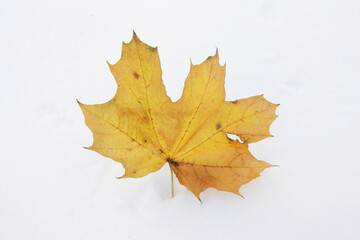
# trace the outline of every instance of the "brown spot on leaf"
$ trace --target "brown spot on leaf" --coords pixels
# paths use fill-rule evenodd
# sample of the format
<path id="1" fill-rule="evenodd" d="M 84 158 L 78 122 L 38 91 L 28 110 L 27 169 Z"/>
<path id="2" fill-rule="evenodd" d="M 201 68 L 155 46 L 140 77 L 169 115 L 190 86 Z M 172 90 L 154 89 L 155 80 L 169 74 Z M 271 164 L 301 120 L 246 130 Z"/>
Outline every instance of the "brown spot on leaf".
<path id="1" fill-rule="evenodd" d="M 149 122 L 149 118 L 148 115 L 144 115 L 143 118 L 143 120 L 147 122 L 148 120 Z"/>
<path id="2" fill-rule="evenodd" d="M 133 74 L 136 79 L 140 78 L 139 77 L 139 76 L 136 72 Z"/>
<path id="3" fill-rule="evenodd" d="M 238 101 L 236 100 L 235 100 L 230 103 L 237 104 Z"/>
<path id="4" fill-rule="evenodd" d="M 221 123 L 217 123 L 216 126 L 216 130 L 219 130 L 221 127 Z"/>

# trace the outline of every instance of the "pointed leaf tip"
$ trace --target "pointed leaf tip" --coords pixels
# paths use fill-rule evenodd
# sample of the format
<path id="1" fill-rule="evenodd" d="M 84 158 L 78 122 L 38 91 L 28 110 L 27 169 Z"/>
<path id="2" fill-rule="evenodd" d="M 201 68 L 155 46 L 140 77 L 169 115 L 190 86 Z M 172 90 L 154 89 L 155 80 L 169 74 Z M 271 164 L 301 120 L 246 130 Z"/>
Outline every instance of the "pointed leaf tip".
<path id="1" fill-rule="evenodd" d="M 241 194 L 239 193 L 241 192 L 237 192 L 235 193 L 234 191 L 234 193 L 244 199 L 246 198 Z"/>
<path id="2" fill-rule="evenodd" d="M 109 63 L 106 59 L 106 62 L 109 68 L 110 68 L 114 65 L 110 63 Z"/>
<path id="3" fill-rule="evenodd" d="M 81 105 L 85 105 L 82 103 L 77 99 L 76 99 L 77 103 L 81 106 Z"/>
<path id="4" fill-rule="evenodd" d="M 139 39 L 135 31 L 133 29 L 133 33 L 132 40 L 134 40 L 138 41 Z"/>

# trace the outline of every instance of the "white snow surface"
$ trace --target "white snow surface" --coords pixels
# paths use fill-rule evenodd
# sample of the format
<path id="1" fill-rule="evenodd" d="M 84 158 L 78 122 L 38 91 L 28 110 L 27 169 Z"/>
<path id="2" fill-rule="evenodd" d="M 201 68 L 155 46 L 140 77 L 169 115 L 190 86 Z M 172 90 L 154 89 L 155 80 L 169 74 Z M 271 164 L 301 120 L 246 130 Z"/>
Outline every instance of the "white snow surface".
<path id="1" fill-rule="evenodd" d="M 359 155 L 360 115 L 360 0 L 309 0 L 297 1 L 281 0 L 209 1 L 189 0 L 173 1 L 73 0 L 49 1 L 1 0 L 0 5 L 0 143 L 1 149 L 0 172 L 0 239 L 9 240 L 36 239 L 114 240 L 125 239 L 286 239 L 360 239 L 360 159 Z M 281 166 L 265 170 L 260 177 L 239 189 L 244 199 L 233 194 L 209 189 L 202 193 L 202 205 L 186 188 L 175 181 L 175 198 L 170 198 L 170 172 L 167 164 L 160 171 L 139 179 L 114 179 L 125 171 L 120 164 L 82 147 L 92 144 L 92 134 L 86 126 L 76 99 L 87 104 L 103 103 L 115 94 L 116 85 L 105 60 L 114 63 L 120 58 L 122 41 L 130 41 L 133 28 L 142 41 L 154 46 L 158 46 L 167 93 L 174 100 L 179 99 L 190 64 L 190 58 L 196 65 L 219 50 L 221 64 L 227 63 L 226 83 L 227 101 L 262 94 L 271 102 L 281 104 L 277 111 L 278 117 L 271 127 L 271 133 L 276 136 L 250 145 L 250 150 L 257 158 Z"/>

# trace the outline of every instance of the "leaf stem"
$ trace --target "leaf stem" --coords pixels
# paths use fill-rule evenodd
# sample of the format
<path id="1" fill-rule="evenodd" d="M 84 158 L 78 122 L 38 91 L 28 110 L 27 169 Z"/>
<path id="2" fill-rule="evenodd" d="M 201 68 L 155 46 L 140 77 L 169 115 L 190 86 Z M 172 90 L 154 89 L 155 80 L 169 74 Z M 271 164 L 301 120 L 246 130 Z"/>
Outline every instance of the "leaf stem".
<path id="1" fill-rule="evenodd" d="M 173 176 L 173 172 L 171 164 L 169 162 L 169 165 L 171 173 L 171 197 L 174 198 L 174 185 Z"/>

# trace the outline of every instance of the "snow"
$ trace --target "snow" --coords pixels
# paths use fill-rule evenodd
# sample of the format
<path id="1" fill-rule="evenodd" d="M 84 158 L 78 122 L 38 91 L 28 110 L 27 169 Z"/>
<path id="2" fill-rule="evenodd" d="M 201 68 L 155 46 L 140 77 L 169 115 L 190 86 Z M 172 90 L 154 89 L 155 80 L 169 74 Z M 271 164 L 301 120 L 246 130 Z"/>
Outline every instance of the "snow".
<path id="1" fill-rule="evenodd" d="M 284 0 L 218 1 L 185 0 L 179 1 L 125 1 L 105 0 L 101 2 L 80 0 L 46 1 L 2 0 L 0 4 L 0 133 L 1 156 L 0 170 L 0 239 L 88 239 L 297 239 L 360 239 L 360 159 L 358 155 L 360 111 L 358 96 L 360 88 L 360 2 L 356 0 L 323 1 L 319 0 L 290 1 Z M 168 94 L 174 100 L 179 99 L 191 60 L 198 64 L 219 49 L 221 63 L 227 66 L 226 87 L 228 100 L 263 94 L 272 102 L 281 104 L 277 112 L 280 116 L 270 128 L 275 137 L 250 145 L 250 150 L 257 158 L 281 166 L 265 170 L 260 177 L 239 189 L 245 200 L 233 194 L 210 189 L 201 194 L 202 204 L 183 186 L 175 181 L 175 198 L 170 198 L 170 174 L 168 166 L 157 172 L 140 179 L 116 180 L 124 171 L 121 165 L 96 153 L 81 148 L 92 144 L 92 135 L 84 123 L 84 118 L 75 100 L 90 104 L 108 101 L 114 94 L 116 87 L 105 60 L 114 63 L 120 58 L 122 41 L 129 42 L 133 28 L 144 42 L 159 48 L 164 80 Z"/>

